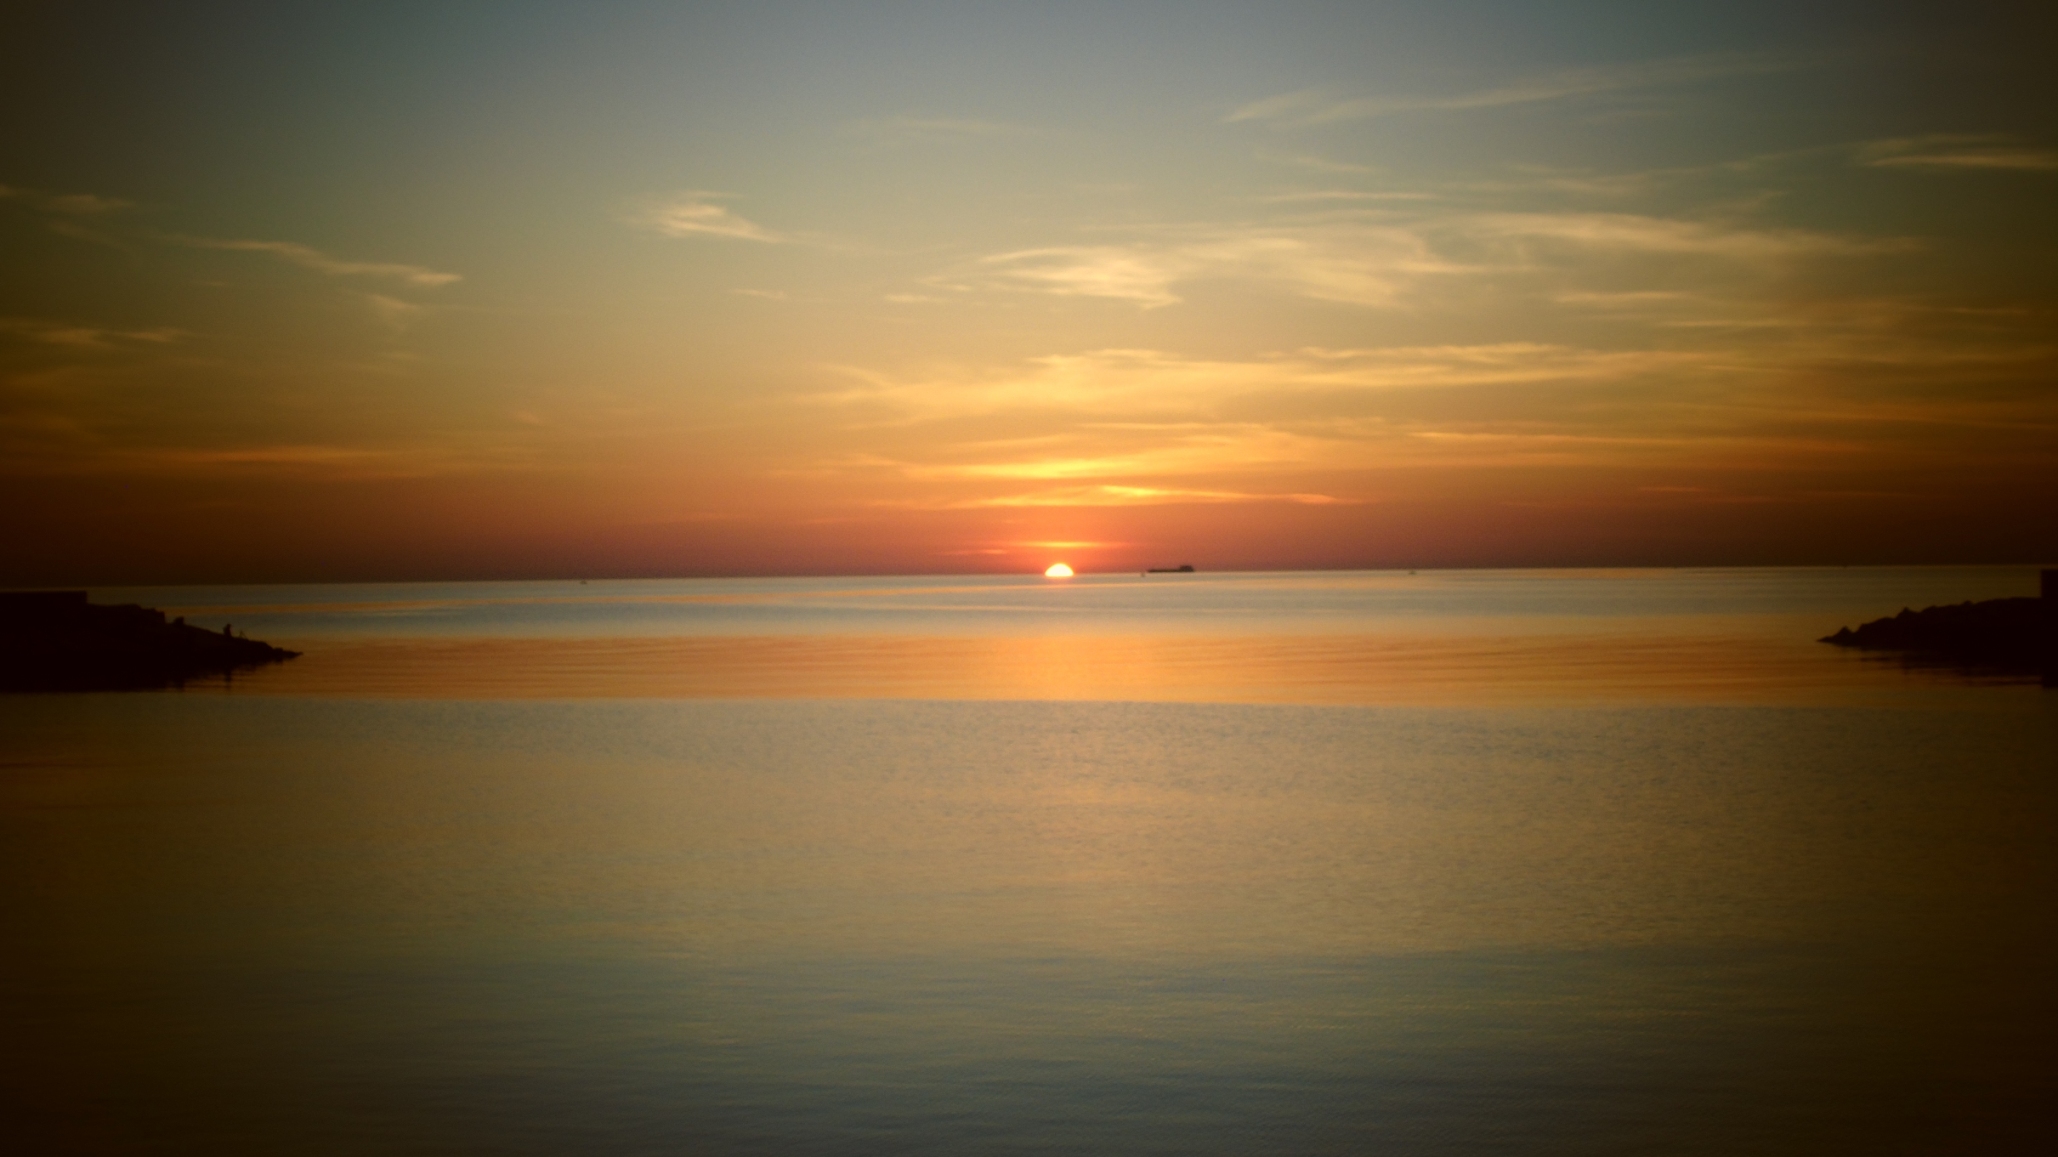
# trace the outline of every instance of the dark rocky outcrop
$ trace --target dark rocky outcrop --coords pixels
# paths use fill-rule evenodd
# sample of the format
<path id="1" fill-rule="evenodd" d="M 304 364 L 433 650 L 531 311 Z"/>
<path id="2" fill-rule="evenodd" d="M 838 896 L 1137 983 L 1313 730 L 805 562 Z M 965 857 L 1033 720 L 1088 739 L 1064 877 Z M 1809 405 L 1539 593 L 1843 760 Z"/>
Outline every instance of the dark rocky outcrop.
<path id="1" fill-rule="evenodd" d="M 0 592 L 0 691 L 122 690 L 156 688 L 296 657 L 298 653 L 244 638 L 187 625 L 183 619 L 167 622 L 163 612 L 135 605 L 111 606 L 89 604 L 83 591 Z"/>
<path id="2" fill-rule="evenodd" d="M 1868 622 L 1855 629 L 1844 627 L 1820 642 L 1866 650 L 1898 652 L 1915 661 L 2029 674 L 2050 670 L 2053 658 L 2053 616 L 2050 598 L 2021 597 L 1929 607 L 1919 611 L 1904 609 L 1897 615 Z"/>

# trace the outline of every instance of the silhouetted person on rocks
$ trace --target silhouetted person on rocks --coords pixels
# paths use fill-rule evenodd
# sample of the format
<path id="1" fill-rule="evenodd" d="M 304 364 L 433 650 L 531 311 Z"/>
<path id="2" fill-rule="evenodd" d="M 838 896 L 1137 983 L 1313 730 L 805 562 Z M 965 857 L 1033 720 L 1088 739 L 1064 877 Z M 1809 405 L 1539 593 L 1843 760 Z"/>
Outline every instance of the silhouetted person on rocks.
<path id="1" fill-rule="evenodd" d="M 220 644 L 210 645 L 199 640 L 214 633 L 167 619 L 163 612 L 139 606 L 102 606 L 89 604 L 83 592 L 0 592 L 0 693 L 157 688 L 205 675 L 223 675 L 237 668 L 267 664 L 294 657 L 294 653 L 242 637 L 230 623 L 220 627 Z"/>

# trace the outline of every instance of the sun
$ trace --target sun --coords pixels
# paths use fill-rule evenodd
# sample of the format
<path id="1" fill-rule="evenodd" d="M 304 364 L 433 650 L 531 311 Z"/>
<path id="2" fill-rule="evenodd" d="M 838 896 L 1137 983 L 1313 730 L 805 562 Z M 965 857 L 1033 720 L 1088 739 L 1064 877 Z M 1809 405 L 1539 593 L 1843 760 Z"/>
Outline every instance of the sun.
<path id="1" fill-rule="evenodd" d="M 1073 578 L 1074 572 L 1070 566 L 1063 562 L 1055 562 L 1044 573 L 1046 578 Z"/>

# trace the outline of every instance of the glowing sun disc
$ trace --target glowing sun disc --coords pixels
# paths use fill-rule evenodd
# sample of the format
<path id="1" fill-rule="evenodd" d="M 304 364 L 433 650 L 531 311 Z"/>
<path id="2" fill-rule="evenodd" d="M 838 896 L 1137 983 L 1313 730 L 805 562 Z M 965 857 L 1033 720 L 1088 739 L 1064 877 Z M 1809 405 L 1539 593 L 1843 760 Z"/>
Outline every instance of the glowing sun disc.
<path id="1" fill-rule="evenodd" d="M 1062 562 L 1058 562 L 1051 565 L 1044 573 L 1046 578 L 1073 578 L 1074 572 L 1070 566 Z"/>

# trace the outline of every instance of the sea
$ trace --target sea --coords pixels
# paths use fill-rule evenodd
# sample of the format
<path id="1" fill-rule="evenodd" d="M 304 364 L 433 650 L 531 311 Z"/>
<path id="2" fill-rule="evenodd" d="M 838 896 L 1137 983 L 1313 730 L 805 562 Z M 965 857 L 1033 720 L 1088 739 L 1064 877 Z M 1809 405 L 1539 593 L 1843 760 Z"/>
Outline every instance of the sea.
<path id="1" fill-rule="evenodd" d="M 1929 666 L 1815 641 L 1900 608 L 2036 593 L 2033 568 L 1988 567 L 1123 574 L 183 587 L 92 591 L 305 652 L 289 662 L 149 692 L 0 695 L 0 1149 L 22 1154 L 1889 1154 L 2058 1152 L 2058 692 L 2020 674 Z"/>

